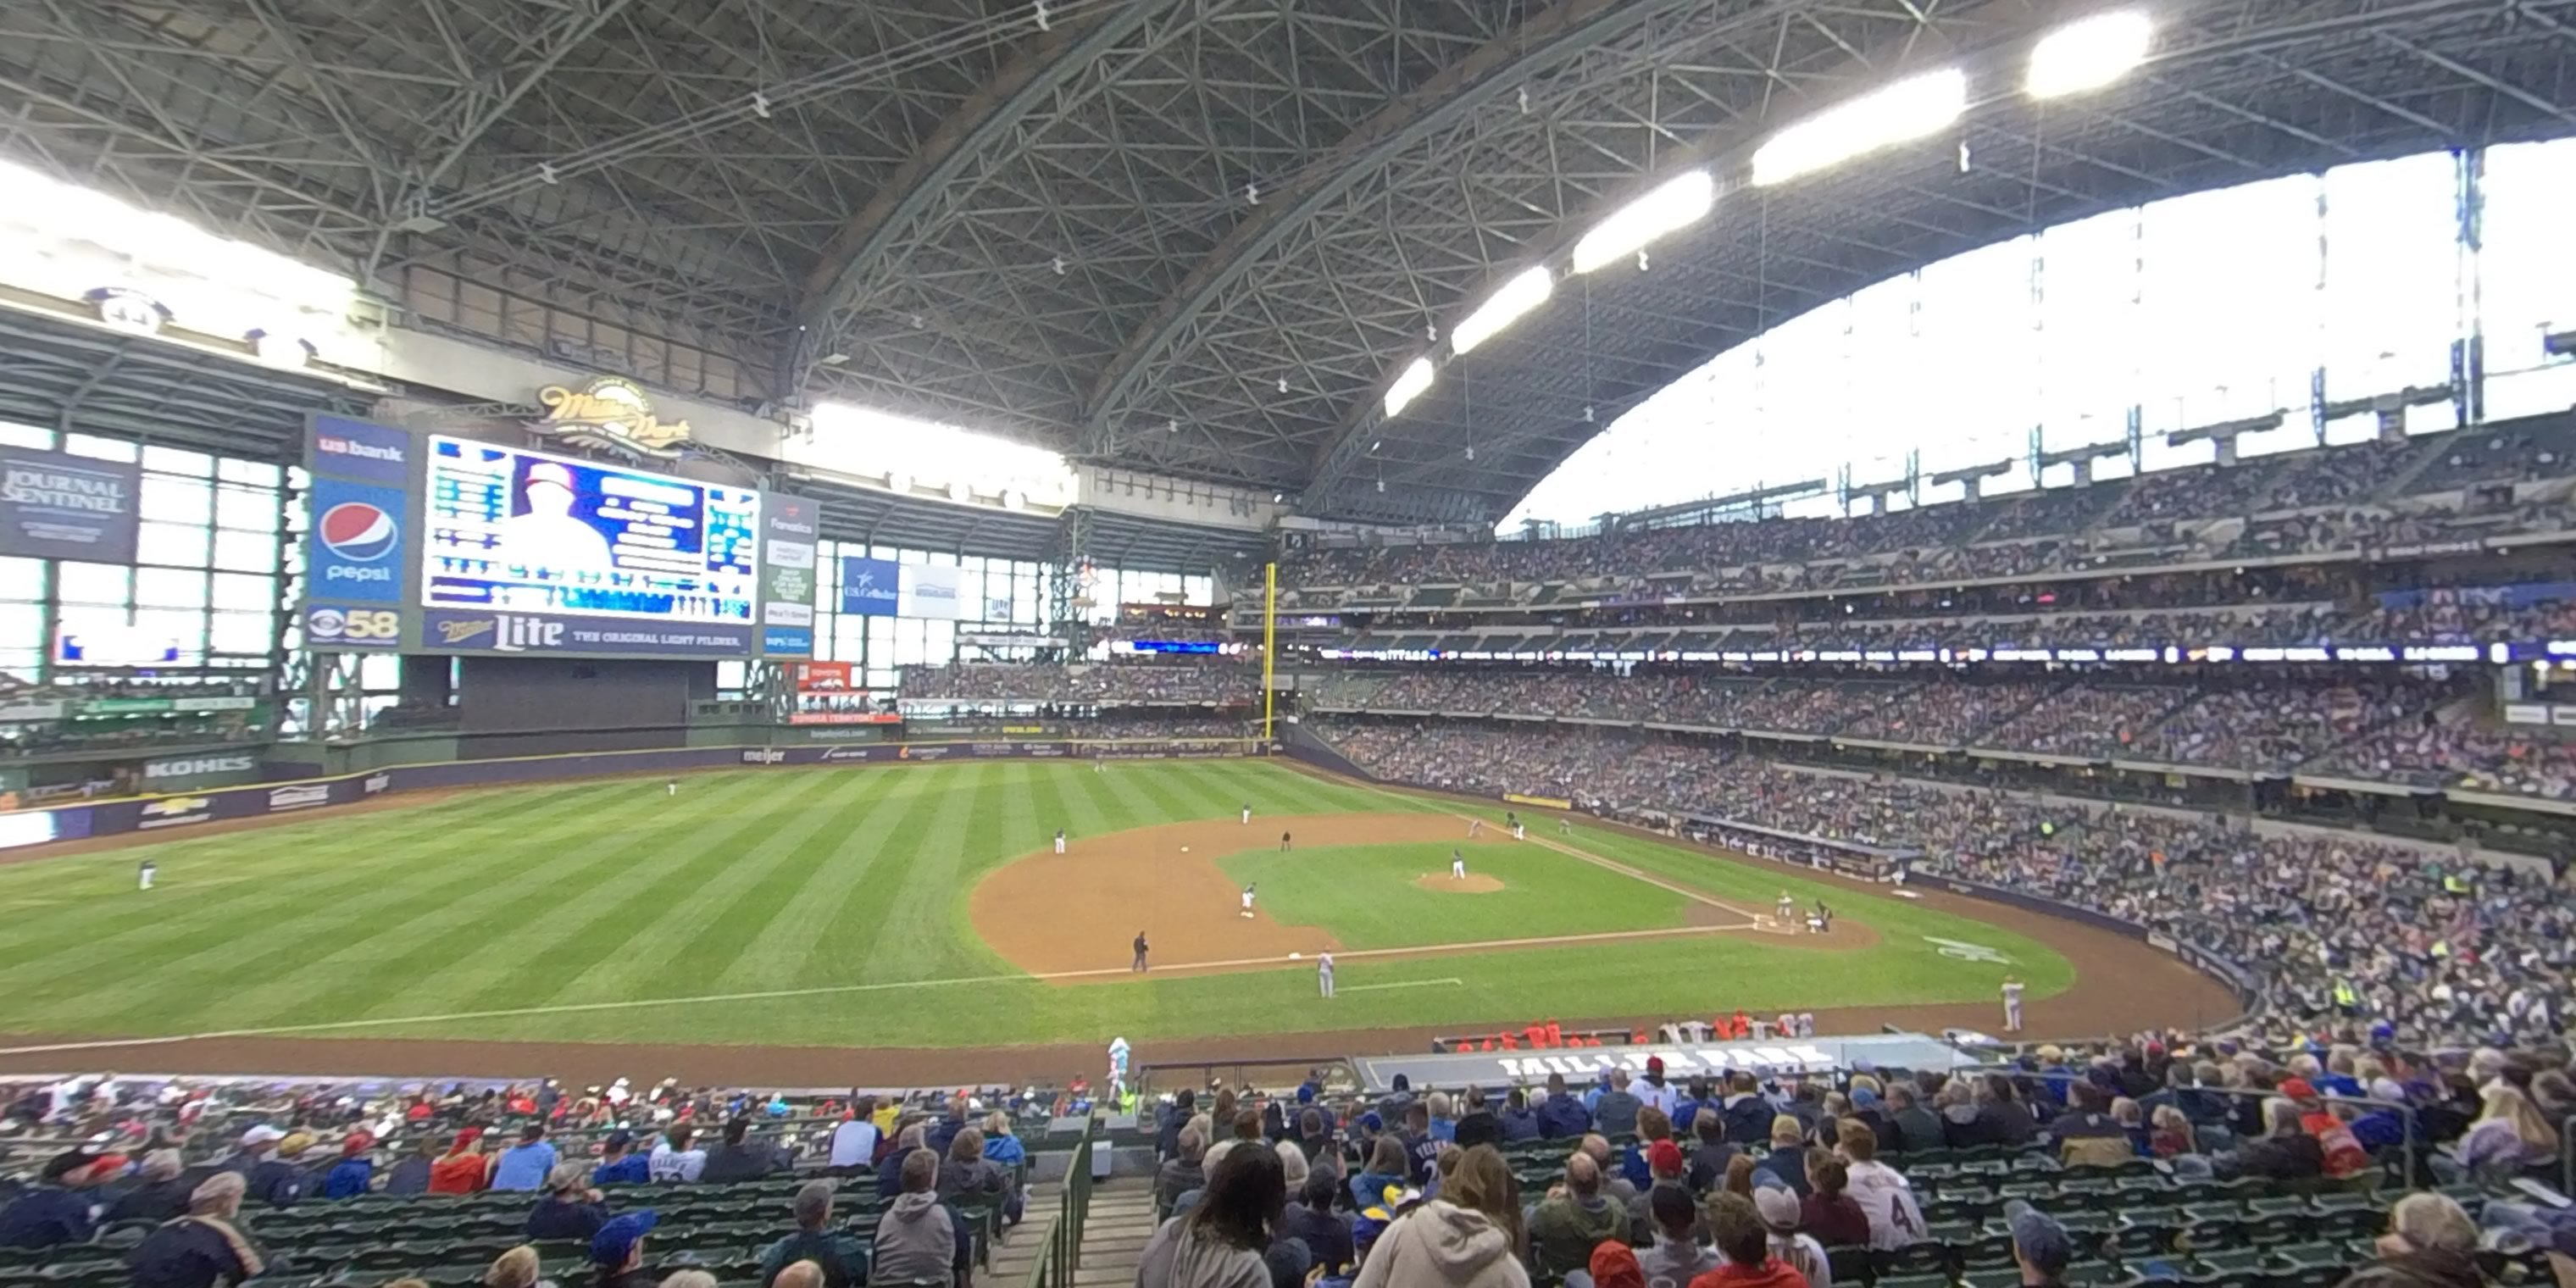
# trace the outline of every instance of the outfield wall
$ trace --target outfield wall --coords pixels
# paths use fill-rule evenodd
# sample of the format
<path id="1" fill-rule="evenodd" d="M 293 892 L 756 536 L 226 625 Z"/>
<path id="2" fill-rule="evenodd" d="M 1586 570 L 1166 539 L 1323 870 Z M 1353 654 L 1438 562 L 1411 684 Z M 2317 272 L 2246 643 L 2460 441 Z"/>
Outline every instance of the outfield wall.
<path id="1" fill-rule="evenodd" d="M 2244 1015 L 2212 1026 L 2215 1031 L 2232 1028 L 2259 1013 L 2265 1000 L 2255 976 L 2239 963 L 2139 924 L 2090 909 L 2002 887 L 1908 870 L 1906 887 L 1931 889 L 2066 919 L 2115 933 L 2174 955 L 2225 985 L 2245 1010 Z M 1464 795 L 1448 789 L 1370 774 L 1301 727 L 1293 727 L 1283 746 L 1287 755 L 1331 772 L 1392 786 L 1450 796 Z M 1647 821 L 1576 810 L 1589 817 L 1665 840 L 1675 839 Z M 1751 830 L 1814 844 L 1829 850 L 1853 849 L 1848 843 L 1826 838 L 1802 837 L 1758 827 Z M 1844 872 L 1857 880 L 1879 880 L 1875 872 Z M 1751 826 L 1723 820 L 1694 820 L 1728 827 Z M 1770 859 L 1804 871 L 1805 866 L 1783 859 Z M 1495 798 L 1510 803 L 1512 796 Z"/>
<path id="2" fill-rule="evenodd" d="M 313 812 L 360 803 L 398 792 L 495 786 L 612 775 L 676 774 L 721 769 L 915 763 L 977 759 L 1099 759 L 1116 761 L 1231 758 L 1261 753 L 1255 739 L 991 740 L 808 746 L 745 745 L 576 753 L 392 765 L 339 775 L 0 814 L 0 850 L 131 834 L 183 833 L 194 825 Z"/>

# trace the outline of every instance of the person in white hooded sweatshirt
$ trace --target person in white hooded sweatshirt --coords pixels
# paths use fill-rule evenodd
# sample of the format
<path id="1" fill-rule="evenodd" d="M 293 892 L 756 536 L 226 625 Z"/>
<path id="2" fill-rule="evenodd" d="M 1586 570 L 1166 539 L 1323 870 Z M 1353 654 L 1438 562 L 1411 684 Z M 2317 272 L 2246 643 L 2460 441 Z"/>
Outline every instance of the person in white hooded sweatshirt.
<path id="1" fill-rule="evenodd" d="M 1478 1145 L 1466 1151 L 1442 1187 L 1442 1196 L 1424 1203 L 1388 1226 L 1370 1250 L 1352 1288 L 1417 1288 L 1426 1284 L 1452 1288 L 1531 1288 L 1528 1273 L 1514 1253 L 1520 1241 L 1520 1219 L 1509 1167 L 1491 1145 Z"/>
<path id="2" fill-rule="evenodd" d="M 1276 1152 L 1268 1149 L 1232 1148 L 1208 1173 L 1198 1204 L 1187 1214 L 1164 1221 L 1141 1251 L 1136 1288 L 1270 1288 L 1273 1280 L 1264 1255 L 1273 1231 L 1284 1213 L 1287 1195 L 1283 1167 Z"/>

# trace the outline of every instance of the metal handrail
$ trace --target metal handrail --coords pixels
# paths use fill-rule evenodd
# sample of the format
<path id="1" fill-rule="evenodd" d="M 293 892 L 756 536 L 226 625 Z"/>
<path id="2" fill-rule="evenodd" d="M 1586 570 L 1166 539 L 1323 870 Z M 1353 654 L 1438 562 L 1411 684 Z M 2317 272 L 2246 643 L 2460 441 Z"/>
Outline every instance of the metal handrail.
<path id="1" fill-rule="evenodd" d="M 1093 1188 L 1092 1152 L 1098 1145 L 1096 1121 L 1086 1124 L 1084 1134 L 1071 1153 L 1057 1216 L 1048 1233 L 1046 1242 L 1032 1266 L 1026 1288 L 1072 1288 L 1079 1262 L 1085 1224 Z"/>
<path id="2" fill-rule="evenodd" d="M 2576 1114 L 2571 1114 L 2560 1123 L 2561 1157 L 2561 1194 L 2576 1195 Z"/>

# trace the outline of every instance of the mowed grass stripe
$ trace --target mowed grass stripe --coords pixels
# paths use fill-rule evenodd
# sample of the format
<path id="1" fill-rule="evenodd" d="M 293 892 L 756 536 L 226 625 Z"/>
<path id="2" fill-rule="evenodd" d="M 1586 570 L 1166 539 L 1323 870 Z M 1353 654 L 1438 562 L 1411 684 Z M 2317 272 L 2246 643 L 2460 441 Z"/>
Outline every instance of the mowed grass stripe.
<path id="1" fill-rule="evenodd" d="M 931 795 L 920 791 L 852 790 L 824 828 L 805 844 L 800 858 L 807 864 L 803 881 L 758 929 L 758 951 L 744 951 L 715 980 L 715 991 L 746 991 L 775 986 L 810 986 L 848 978 L 838 963 L 855 959 L 840 924 L 853 900 L 874 897 L 873 885 L 888 877 L 878 867 L 889 855 L 888 836 Z"/>
<path id="2" fill-rule="evenodd" d="M 624 837 L 597 830 L 597 812 L 570 809 L 544 830 L 527 832 L 514 843 L 478 846 L 450 838 L 422 838 L 377 895 L 349 900 L 301 926 L 281 927 L 269 950 L 232 963 L 209 982 L 227 997 L 227 1008 L 278 1023 L 307 1014 L 363 1015 L 387 1006 L 408 1012 L 416 1003 L 414 983 L 438 979 L 558 910 L 560 890 L 577 887 L 566 870 L 585 861 L 603 865 L 623 849 Z M 592 806 L 610 810 L 649 791 L 658 803 L 660 788 L 637 781 Z"/>
<path id="3" fill-rule="evenodd" d="M 275 902 L 277 891 L 256 878 L 299 877 L 314 871 L 337 871 L 339 882 L 303 888 L 323 897 L 381 881 L 383 874 L 335 867 L 335 860 L 379 854 L 389 837 L 410 836 L 413 818 L 437 824 L 426 810 L 381 816 L 402 821 L 378 828 L 379 816 L 321 819 L 225 837 L 173 838 L 140 851 L 124 850 L 0 866 L 0 894 L 41 888 L 62 894 L 61 910 L 0 940 L 0 975 L 31 962 L 62 962 L 67 949 L 96 948 L 121 957 L 129 947 L 102 936 L 163 933 L 169 916 L 226 916 Z M 135 868 L 148 853 L 162 869 L 156 916 L 133 919 L 131 905 L 116 901 L 135 895 Z M 544 801 L 585 787 L 540 788 L 528 802 L 496 797 L 495 806 L 505 810 L 539 809 Z M 192 883 L 218 875 L 228 883 L 226 887 L 201 887 Z"/>
<path id="4" fill-rule="evenodd" d="M 858 936 L 868 947 L 853 982 L 938 978 L 949 953 L 947 908 L 950 901 L 963 896 L 958 876 L 964 861 L 968 819 L 990 804 L 989 764 L 973 763 L 954 767 L 950 800 L 906 829 L 911 841 L 911 861 L 900 868 L 899 879 L 888 882 L 882 899 Z"/>
<path id="5" fill-rule="evenodd" d="M 57 997 L 57 983 L 69 983 L 73 1016 L 88 1024 L 100 1021 L 97 997 L 110 996 L 130 981 L 172 976 L 188 978 L 195 1004 L 223 995 L 211 990 L 277 958 L 303 951 L 316 956 L 344 945 L 344 938 L 321 938 L 345 923 L 358 923 L 408 896 L 423 873 L 416 856 L 432 838 L 381 837 L 368 855 L 348 857 L 334 879 L 279 885 L 254 881 L 228 886 L 204 901 L 188 898 L 184 884 L 145 893 L 128 891 L 89 910 L 105 927 L 92 941 L 59 950 L 47 960 L 0 973 L 0 985 L 22 998 Z M 174 1000 L 145 991 L 124 1000 L 138 1018 L 168 1009 Z M 484 879 L 478 865 L 466 865 L 452 889 L 468 889 Z M 189 867 L 221 865 L 203 850 L 172 876 L 183 883 Z M 324 868 L 344 856 L 316 850 L 315 868 Z M 253 832 L 219 840 L 238 844 L 253 839 Z M 217 837 L 196 844 L 213 847 Z"/>
<path id="6" fill-rule="evenodd" d="M 501 915 L 482 915 L 483 908 L 460 909 L 456 938 L 468 950 L 389 1004 L 372 1005 L 366 1013 L 473 1010 L 523 1002 L 535 987 L 558 985 L 561 947 L 617 901 L 609 896 L 659 871 L 662 864 L 684 858 L 687 851 L 665 845 L 639 825 L 627 831 L 624 820 L 646 820 L 668 835 L 693 835 L 697 819 L 711 825 L 762 808 L 790 786 L 751 772 L 692 779 L 677 799 L 664 797 L 658 783 L 602 805 L 559 856 L 530 865 L 524 877 L 510 869 L 511 855 L 495 856 L 495 901 L 510 905 Z M 619 819 L 622 826 L 600 827 L 603 819 Z"/>
<path id="7" fill-rule="evenodd" d="M 731 971 L 756 944 L 760 947 L 751 975 L 759 987 L 774 987 L 793 977 L 780 957 L 806 948 L 770 939 L 771 925 L 854 818 L 861 816 L 883 792 L 853 776 L 815 772 L 786 775 L 801 780 L 797 794 L 765 812 L 744 850 L 705 891 L 686 902 L 693 921 L 667 940 L 648 968 L 641 962 L 624 986 L 646 996 L 702 990 Z"/>
<path id="8" fill-rule="evenodd" d="M 606 889 L 624 896 L 611 898 L 557 943 L 557 950 L 546 957 L 554 987 L 536 989 L 508 1004 L 593 1001 L 646 995 L 633 988 L 636 979 L 656 967 L 669 944 L 693 934 L 711 911 L 706 901 L 727 871 L 740 863 L 746 850 L 773 826 L 773 812 L 830 792 L 837 784 L 827 775 L 776 774 L 765 777 L 761 794 L 734 807 L 736 812 L 682 836 L 656 835 L 642 848 L 661 849 L 629 875 L 617 878 Z"/>

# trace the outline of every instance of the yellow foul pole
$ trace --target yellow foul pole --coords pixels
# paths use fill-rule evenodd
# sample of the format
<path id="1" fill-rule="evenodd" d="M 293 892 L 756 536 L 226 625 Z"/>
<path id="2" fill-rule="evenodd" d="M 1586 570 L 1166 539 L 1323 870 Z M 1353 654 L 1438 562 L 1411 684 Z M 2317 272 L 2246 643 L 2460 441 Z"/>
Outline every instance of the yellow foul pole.
<path id="1" fill-rule="evenodd" d="M 1262 679 L 1264 715 L 1262 729 L 1262 740 L 1266 745 L 1273 740 L 1275 655 L 1275 635 L 1277 592 L 1276 563 L 1265 563 L 1265 597 L 1264 601 Z"/>

